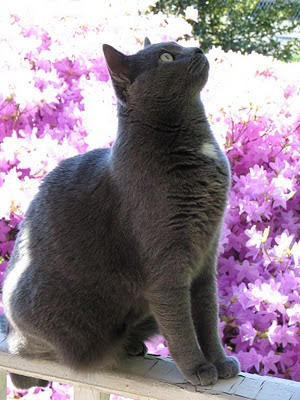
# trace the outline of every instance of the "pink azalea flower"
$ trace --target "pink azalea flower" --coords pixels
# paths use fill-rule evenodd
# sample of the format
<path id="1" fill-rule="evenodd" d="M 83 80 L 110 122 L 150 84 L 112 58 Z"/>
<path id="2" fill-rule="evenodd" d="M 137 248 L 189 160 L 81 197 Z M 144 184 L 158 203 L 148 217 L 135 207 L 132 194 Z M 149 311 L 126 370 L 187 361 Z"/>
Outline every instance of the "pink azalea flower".
<path id="1" fill-rule="evenodd" d="M 299 323 L 300 319 L 300 304 L 294 304 L 294 306 L 293 307 L 286 310 L 287 316 L 288 314 L 289 320 L 288 325 L 293 325 Z"/>
<path id="2" fill-rule="evenodd" d="M 250 321 L 248 321 L 240 326 L 240 331 L 239 333 L 241 337 L 241 341 L 244 342 L 249 342 L 249 345 L 252 346 L 255 339 L 257 333 L 255 329 L 253 327 Z"/>
<path id="3" fill-rule="evenodd" d="M 248 371 L 255 367 L 257 373 L 258 372 L 260 371 L 260 363 L 264 357 L 261 355 L 252 347 L 249 352 L 240 351 L 236 354 L 241 364 L 244 371 Z"/>
<path id="4" fill-rule="evenodd" d="M 280 362 L 280 355 L 274 353 L 271 349 L 267 355 L 263 357 L 262 362 L 264 366 L 263 370 L 263 374 L 267 374 L 270 372 L 278 373 L 277 366 L 274 364 L 278 363 L 279 360 Z"/>
<path id="5" fill-rule="evenodd" d="M 278 326 L 276 320 L 274 320 L 268 332 L 268 337 L 271 344 L 277 343 L 279 345 L 280 343 L 284 347 L 286 347 L 288 343 L 290 343 L 296 345 L 298 344 L 297 333 L 297 328 L 293 327 L 282 326 Z"/>
<path id="6" fill-rule="evenodd" d="M 254 264 L 250 264 L 248 260 L 244 260 L 242 264 L 237 264 L 236 263 L 235 268 L 238 272 L 237 278 L 237 282 L 239 282 L 243 280 L 244 279 L 251 281 L 249 282 L 254 281 L 259 278 L 259 271 L 255 265 Z"/>

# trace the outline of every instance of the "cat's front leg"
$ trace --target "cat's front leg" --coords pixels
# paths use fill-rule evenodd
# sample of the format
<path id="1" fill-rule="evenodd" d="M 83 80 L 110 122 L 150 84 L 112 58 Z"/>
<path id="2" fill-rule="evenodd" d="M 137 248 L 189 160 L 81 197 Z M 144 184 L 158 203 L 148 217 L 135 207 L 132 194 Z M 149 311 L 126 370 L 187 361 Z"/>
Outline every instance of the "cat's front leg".
<path id="1" fill-rule="evenodd" d="M 218 378 L 218 373 L 216 367 L 210 362 L 206 360 L 197 342 L 196 335 L 191 314 L 190 291 L 190 287 L 169 287 L 164 285 L 154 289 L 149 293 L 148 298 L 150 307 L 159 325 L 160 330 L 168 342 L 168 346 L 172 357 L 183 374 L 188 381 L 195 385 L 207 385 L 214 384 Z"/>
<path id="2" fill-rule="evenodd" d="M 240 371 L 240 366 L 238 360 L 234 357 L 227 357 L 222 345 L 218 330 L 218 308 L 216 288 L 215 265 L 214 267 L 215 257 L 213 255 L 207 257 L 206 263 L 204 264 L 202 273 L 193 282 L 191 290 L 192 308 L 192 314 L 195 328 L 199 344 L 207 360 L 213 363 L 217 369 L 219 378 L 229 378 L 237 375 Z"/>

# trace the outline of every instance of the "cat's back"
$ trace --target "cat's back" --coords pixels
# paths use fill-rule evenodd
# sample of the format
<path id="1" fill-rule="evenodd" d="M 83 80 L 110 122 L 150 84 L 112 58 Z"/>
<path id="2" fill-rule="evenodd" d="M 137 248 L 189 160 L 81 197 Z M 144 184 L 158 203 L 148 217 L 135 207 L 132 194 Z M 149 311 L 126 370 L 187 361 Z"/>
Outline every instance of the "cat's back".
<path id="1" fill-rule="evenodd" d="M 48 268 L 50 264 L 55 268 L 63 263 L 65 258 L 75 257 L 84 259 L 86 252 L 95 243 L 95 232 L 100 241 L 103 235 L 110 217 L 113 204 L 107 200 L 113 196 L 109 174 L 109 163 L 110 149 L 98 149 L 62 161 L 56 168 L 47 175 L 40 186 L 39 191 L 32 201 L 27 211 L 18 236 L 10 263 L 9 270 L 23 257 L 29 254 L 39 268 Z"/>
<path id="2" fill-rule="evenodd" d="M 40 217 L 46 218 L 48 216 L 53 218 L 61 212 L 60 218 L 69 214 L 73 218 L 80 214 L 88 207 L 93 207 L 93 193 L 103 193 L 108 189 L 109 179 L 109 163 L 110 149 L 98 149 L 63 160 L 57 167 L 46 176 L 40 186 L 39 191 L 31 203 L 24 217 L 33 220 Z M 89 200 L 87 205 L 87 199 Z"/>
<path id="3" fill-rule="evenodd" d="M 105 185 L 108 178 L 109 160 L 111 149 L 97 149 L 92 151 L 69 158 L 61 161 L 59 165 L 45 177 L 40 187 L 39 193 L 36 198 L 36 199 L 40 200 L 57 196 L 59 197 L 60 201 L 65 198 L 73 199 L 91 193 L 97 187 Z M 35 198 L 32 203 L 34 205 Z"/>

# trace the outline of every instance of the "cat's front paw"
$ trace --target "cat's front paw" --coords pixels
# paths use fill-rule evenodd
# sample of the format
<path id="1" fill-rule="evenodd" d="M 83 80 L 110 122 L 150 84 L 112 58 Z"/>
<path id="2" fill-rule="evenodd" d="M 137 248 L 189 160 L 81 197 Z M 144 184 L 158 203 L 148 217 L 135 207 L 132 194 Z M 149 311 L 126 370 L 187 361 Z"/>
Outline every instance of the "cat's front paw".
<path id="1" fill-rule="evenodd" d="M 147 347 L 144 343 L 144 342 L 136 340 L 137 341 L 132 341 L 128 343 L 125 345 L 125 349 L 128 355 L 133 356 L 145 356 L 147 353 Z"/>
<path id="2" fill-rule="evenodd" d="M 219 378 L 223 378 L 226 379 L 236 376 L 240 371 L 240 366 L 239 361 L 234 357 L 230 356 L 215 362 L 214 364 L 218 372 L 218 373 Z"/>
<path id="3" fill-rule="evenodd" d="M 214 384 L 218 379 L 218 372 L 216 368 L 213 364 L 209 362 L 205 362 L 197 366 L 197 367 L 193 372 L 193 373 L 189 375 L 185 374 L 186 379 L 187 379 L 191 384 L 196 385 L 206 386 Z"/>

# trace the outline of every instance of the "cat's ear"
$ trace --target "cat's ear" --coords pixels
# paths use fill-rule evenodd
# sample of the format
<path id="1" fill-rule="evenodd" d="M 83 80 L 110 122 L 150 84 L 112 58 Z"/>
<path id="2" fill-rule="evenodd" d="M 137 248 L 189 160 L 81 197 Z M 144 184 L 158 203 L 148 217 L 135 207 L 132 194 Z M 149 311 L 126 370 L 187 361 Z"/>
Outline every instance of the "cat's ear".
<path id="1" fill-rule="evenodd" d="M 103 51 L 106 61 L 107 66 L 112 77 L 114 79 L 121 82 L 123 81 L 130 82 L 129 77 L 129 70 L 128 66 L 127 57 L 122 53 L 117 50 L 111 46 L 104 43 L 103 47 Z"/>
<path id="2" fill-rule="evenodd" d="M 131 83 L 129 71 L 129 66 L 128 57 L 111 46 L 104 43 L 103 47 L 103 51 L 107 66 L 115 89 L 116 94 L 121 101 L 126 103 L 126 89 Z"/>
<path id="3" fill-rule="evenodd" d="M 151 45 L 151 43 L 148 37 L 145 37 L 144 42 L 144 49 L 147 47 Z"/>

